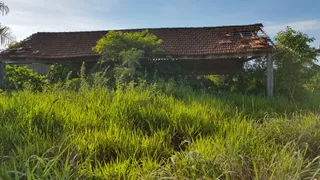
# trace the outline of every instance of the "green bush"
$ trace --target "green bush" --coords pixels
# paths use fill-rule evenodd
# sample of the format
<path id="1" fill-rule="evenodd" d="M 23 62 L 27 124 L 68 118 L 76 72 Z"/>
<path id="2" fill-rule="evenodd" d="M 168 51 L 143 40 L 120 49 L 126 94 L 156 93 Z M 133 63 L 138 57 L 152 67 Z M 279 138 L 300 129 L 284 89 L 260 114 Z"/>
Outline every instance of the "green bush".
<path id="1" fill-rule="evenodd" d="M 14 66 L 7 65 L 6 68 L 6 89 L 11 90 L 21 90 L 19 89 L 27 88 L 34 91 L 42 91 L 45 86 L 49 84 L 48 83 L 46 76 L 38 75 L 39 74 L 32 71 L 32 70 L 25 66 L 18 66 L 14 65 Z"/>
<path id="2" fill-rule="evenodd" d="M 52 84 L 57 83 L 65 82 L 66 80 L 79 77 L 78 73 L 79 71 L 73 65 L 69 64 L 55 64 L 51 66 L 47 74 L 48 81 Z"/>

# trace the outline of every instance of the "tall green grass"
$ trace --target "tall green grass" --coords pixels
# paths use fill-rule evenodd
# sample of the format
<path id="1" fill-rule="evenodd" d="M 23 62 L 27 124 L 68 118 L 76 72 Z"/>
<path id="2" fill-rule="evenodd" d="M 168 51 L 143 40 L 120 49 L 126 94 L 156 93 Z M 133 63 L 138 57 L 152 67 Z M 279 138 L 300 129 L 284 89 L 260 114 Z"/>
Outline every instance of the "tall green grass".
<path id="1" fill-rule="evenodd" d="M 171 83 L 164 85 L 130 85 L 111 90 L 100 87 L 92 89 L 81 89 L 77 92 L 69 90 L 46 91 L 41 93 L 23 91 L 0 94 L 0 179 L 189 179 L 312 179 L 319 178 L 320 171 L 319 150 L 320 142 L 319 97 L 312 95 L 310 99 L 302 102 L 291 102 L 283 98 L 267 99 L 262 97 L 246 96 L 235 94 L 219 94 L 197 91 Z"/>

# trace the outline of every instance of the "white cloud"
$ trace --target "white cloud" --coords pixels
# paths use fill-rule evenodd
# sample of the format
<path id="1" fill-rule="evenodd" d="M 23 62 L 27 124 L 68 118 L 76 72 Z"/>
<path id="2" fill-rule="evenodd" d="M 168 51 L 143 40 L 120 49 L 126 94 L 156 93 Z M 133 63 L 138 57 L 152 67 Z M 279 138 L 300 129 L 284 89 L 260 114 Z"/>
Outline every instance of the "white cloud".
<path id="1" fill-rule="evenodd" d="M 317 39 L 313 42 L 309 44 L 315 47 L 319 47 L 320 45 L 320 20 L 307 20 L 305 21 L 300 21 L 292 22 L 281 24 L 277 24 L 270 22 L 266 22 L 264 23 L 266 32 L 272 37 L 273 37 L 279 32 L 285 30 L 287 26 L 289 26 L 295 30 L 302 31 L 300 32 L 307 33 L 310 37 L 314 37 Z"/>
<path id="2" fill-rule="evenodd" d="M 287 26 L 289 26 L 296 30 L 303 31 L 301 32 L 319 31 L 320 29 L 320 20 L 307 20 L 305 21 L 301 21 L 293 22 L 282 24 L 266 23 L 265 22 L 265 27 L 266 31 L 272 36 L 277 34 L 276 33 L 282 30 L 285 30 Z"/>
<path id="3" fill-rule="evenodd" d="M 9 7 L 11 11 L 7 16 L 0 17 L 1 21 L 1 24 L 8 26 L 12 29 L 13 33 L 17 40 L 21 40 L 36 32 L 53 31 L 70 31 L 91 30 L 114 29 L 128 27 L 118 20 L 109 18 L 101 19 L 94 14 L 101 12 L 106 13 L 116 5 L 116 1 L 110 0 L 105 1 L 97 0 L 86 1 L 74 0 L 57 0 L 48 2 L 44 0 L 11 0 L 6 3 Z"/>
<path id="4" fill-rule="evenodd" d="M 320 46 L 320 40 L 316 40 L 312 43 L 310 44 L 313 46 L 319 48 Z"/>

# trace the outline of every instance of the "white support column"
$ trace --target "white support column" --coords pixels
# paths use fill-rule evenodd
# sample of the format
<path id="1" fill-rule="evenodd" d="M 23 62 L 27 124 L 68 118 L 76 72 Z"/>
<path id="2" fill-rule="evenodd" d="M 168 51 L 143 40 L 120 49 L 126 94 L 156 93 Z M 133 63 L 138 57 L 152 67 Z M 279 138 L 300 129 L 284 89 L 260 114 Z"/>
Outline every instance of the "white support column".
<path id="1" fill-rule="evenodd" d="M 267 56 L 267 93 L 269 97 L 273 97 L 274 93 L 274 74 L 273 69 L 274 71 L 273 64 L 273 58 L 271 53 L 268 53 Z"/>
<path id="2" fill-rule="evenodd" d="M 6 68 L 5 69 L 6 64 L 4 62 L 0 62 L 0 89 L 4 89 L 5 87 L 5 82 Z"/>

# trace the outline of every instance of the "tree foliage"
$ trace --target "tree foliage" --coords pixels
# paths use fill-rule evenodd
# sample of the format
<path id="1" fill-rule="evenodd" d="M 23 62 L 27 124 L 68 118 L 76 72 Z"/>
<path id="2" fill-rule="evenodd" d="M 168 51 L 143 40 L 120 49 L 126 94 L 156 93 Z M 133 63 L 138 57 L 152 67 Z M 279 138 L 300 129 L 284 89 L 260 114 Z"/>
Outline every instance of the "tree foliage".
<path id="1" fill-rule="evenodd" d="M 293 30 L 293 29 L 289 27 L 284 31 L 278 33 L 275 39 L 277 48 L 277 53 L 275 54 L 276 76 L 276 89 L 279 93 L 283 94 L 287 94 L 291 97 L 295 97 L 300 94 L 301 94 L 304 89 L 304 86 L 308 83 L 310 83 L 310 79 L 315 76 L 316 71 L 314 67 L 317 60 L 317 49 L 311 46 L 310 43 L 314 41 L 314 38 L 302 33 L 303 32 Z"/>
<path id="2" fill-rule="evenodd" d="M 10 44 L 13 40 L 12 34 L 11 33 L 11 29 L 9 27 L 1 25 L 1 22 L 0 24 L 0 43 L 1 45 L 5 45 Z M 9 14 L 10 10 L 8 6 L 3 3 L 5 2 L 0 2 L 0 13 L 3 15 Z"/>
<path id="3" fill-rule="evenodd" d="M 111 60 L 114 61 L 119 61 L 123 60 L 122 55 L 127 54 L 126 51 L 132 51 L 134 50 L 142 52 L 141 55 L 148 56 L 152 55 L 156 51 L 158 46 L 162 43 L 162 40 L 158 39 L 155 35 L 151 34 L 148 30 L 143 30 L 145 31 L 130 33 L 131 32 L 113 31 L 109 31 L 106 36 L 99 40 L 93 50 L 102 55 L 102 60 L 105 61 Z"/>
<path id="4" fill-rule="evenodd" d="M 115 75 L 124 81 L 129 81 L 133 79 L 133 76 L 137 74 L 136 67 L 140 67 L 140 60 L 142 57 L 147 58 L 152 57 L 155 52 L 159 50 L 158 46 L 163 42 L 154 35 L 147 30 L 143 30 L 145 31 L 129 33 L 131 32 L 113 31 L 109 31 L 106 36 L 99 40 L 93 50 L 102 55 L 101 62 L 111 61 L 115 62 L 116 66 L 115 71 Z"/>
<path id="5" fill-rule="evenodd" d="M 10 10 L 8 6 L 3 3 L 5 2 L 0 2 L 0 11 L 2 15 L 5 15 L 9 13 L 10 11 Z"/>
<path id="6" fill-rule="evenodd" d="M 275 71 L 275 90 L 277 95 L 288 97 L 292 99 L 303 98 L 307 91 L 311 90 L 313 91 L 320 90 L 320 67 L 316 64 L 317 60 L 317 54 L 318 56 L 320 51 L 310 45 L 315 39 L 301 32 L 294 30 L 289 27 L 283 31 L 279 32 L 275 38 L 276 50 L 274 57 L 275 63 L 274 67 Z M 246 64 L 245 71 L 240 72 L 234 78 L 228 78 L 225 84 L 227 90 L 243 93 L 258 94 L 266 94 L 266 67 L 267 65 L 265 60 L 261 59 L 256 59 Z"/>

